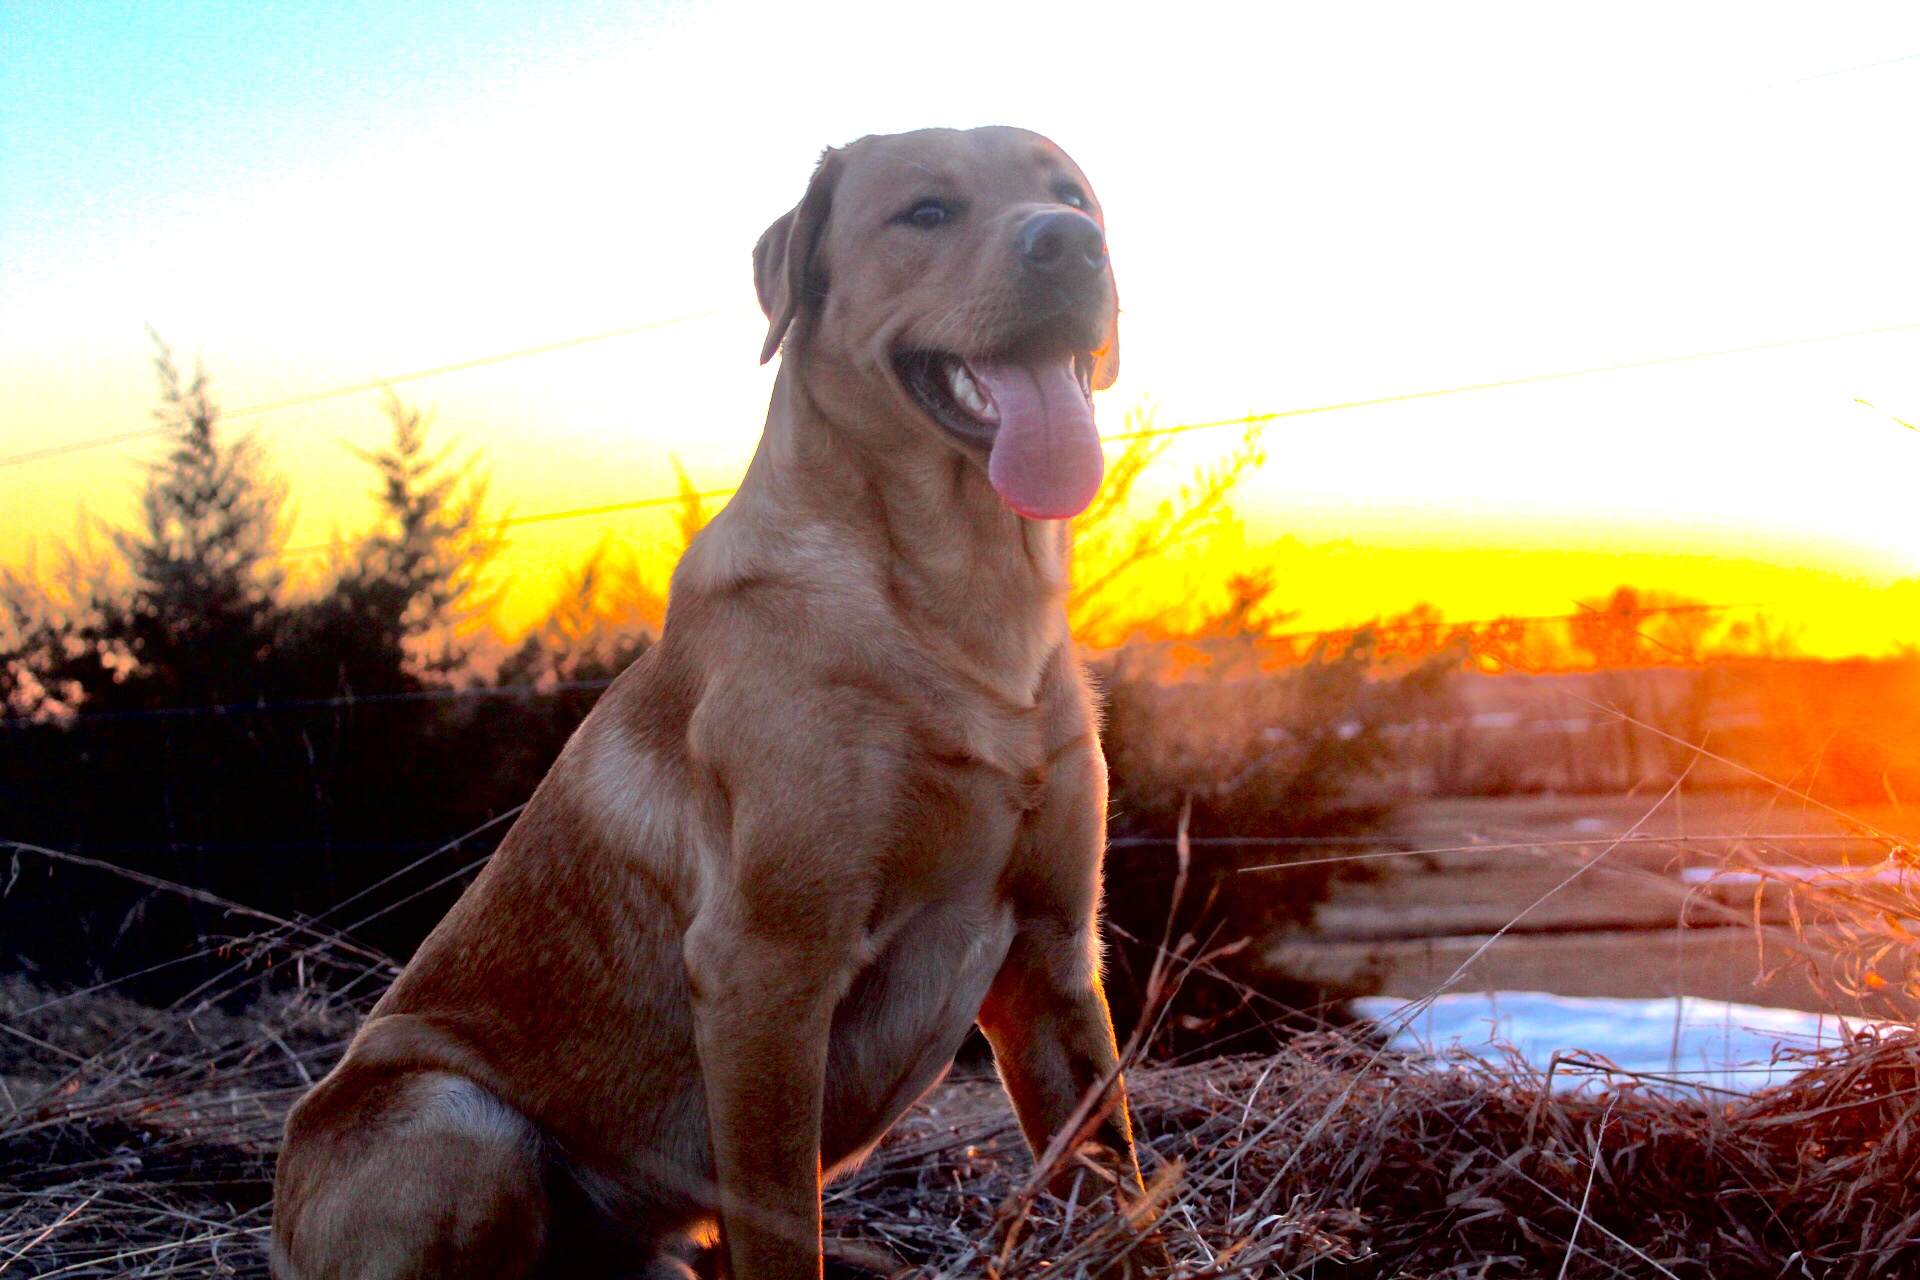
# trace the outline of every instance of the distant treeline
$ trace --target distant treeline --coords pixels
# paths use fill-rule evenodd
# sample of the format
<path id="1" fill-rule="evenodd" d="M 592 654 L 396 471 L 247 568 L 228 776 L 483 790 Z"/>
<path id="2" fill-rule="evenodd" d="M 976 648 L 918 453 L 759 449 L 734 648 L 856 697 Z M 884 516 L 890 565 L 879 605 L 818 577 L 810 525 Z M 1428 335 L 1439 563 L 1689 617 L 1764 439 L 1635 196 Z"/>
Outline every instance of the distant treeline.
<path id="1" fill-rule="evenodd" d="M 479 519 L 484 486 L 428 443 L 421 415 L 391 401 L 392 443 L 366 459 L 383 511 L 378 526 L 340 549 L 320 589 L 292 591 L 280 562 L 286 494 L 254 440 L 224 437 L 204 373 L 187 380 L 164 350 L 158 360 L 168 451 L 148 472 L 137 526 L 109 531 L 103 552 L 73 551 L 48 574 L 7 573 L 0 581 L 0 708 L 0 836 L 112 862 L 283 915 L 315 915 L 445 841 L 524 801 L 604 682 L 646 648 L 644 627 L 617 638 L 539 628 L 482 681 L 460 627 L 478 605 L 478 573 L 493 547 Z M 63 980 L 130 971 L 182 955 L 197 938 L 246 930 L 217 911 L 103 874 L 16 856 L 0 911 L 0 965 L 49 969 Z M 371 941 L 403 954 L 448 901 L 438 893 L 391 912 L 366 930 Z M 460 865 L 448 857 L 395 886 L 395 899 Z M 169 972 L 165 987 L 190 982 L 191 972 Z"/>

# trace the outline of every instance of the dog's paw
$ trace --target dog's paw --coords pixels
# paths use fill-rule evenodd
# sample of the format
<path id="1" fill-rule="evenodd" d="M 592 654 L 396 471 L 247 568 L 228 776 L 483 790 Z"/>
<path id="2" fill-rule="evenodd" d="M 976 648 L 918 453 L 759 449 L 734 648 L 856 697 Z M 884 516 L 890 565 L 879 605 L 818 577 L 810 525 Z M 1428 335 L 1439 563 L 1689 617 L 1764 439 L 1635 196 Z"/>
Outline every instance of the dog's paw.
<path id="1" fill-rule="evenodd" d="M 661 1252 L 634 1275 L 634 1280 L 701 1280 L 699 1273 L 687 1260 L 669 1252 Z"/>
<path id="2" fill-rule="evenodd" d="M 822 1242 L 825 1280 L 886 1280 L 908 1269 L 908 1264 L 884 1246 L 872 1241 L 826 1237 Z"/>
<path id="3" fill-rule="evenodd" d="M 1173 1269 L 1173 1262 L 1160 1233 L 1156 1231 L 1149 1233 L 1129 1250 L 1116 1269 L 1116 1273 L 1130 1280 L 1144 1280 L 1165 1275 Z"/>

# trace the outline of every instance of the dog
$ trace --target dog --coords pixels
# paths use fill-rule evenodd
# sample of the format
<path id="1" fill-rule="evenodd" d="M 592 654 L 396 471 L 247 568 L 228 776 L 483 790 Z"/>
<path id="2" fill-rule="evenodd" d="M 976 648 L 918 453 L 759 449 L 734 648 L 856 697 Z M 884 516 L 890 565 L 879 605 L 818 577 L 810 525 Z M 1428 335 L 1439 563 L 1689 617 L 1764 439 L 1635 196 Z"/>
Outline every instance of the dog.
<path id="1" fill-rule="evenodd" d="M 762 363 L 782 352 L 763 435 L 738 494 L 693 541 L 674 573 L 663 633 L 584 720 L 491 860 L 380 1000 L 339 1064 L 290 1113 L 277 1171 L 272 1264 L 278 1280 L 400 1280 L 404 1277 L 688 1276 L 697 1245 L 714 1241 L 733 1280 L 812 1280 L 821 1274 L 820 1185 L 859 1160 L 943 1073 L 976 1021 L 1036 1154 L 1118 1068 L 1096 933 L 1107 789 L 1093 701 L 1067 629 L 1070 519 L 1094 498 L 1104 466 L 1089 397 L 1116 377 L 1118 306 L 1100 206 L 1078 166 L 1038 134 L 1000 127 L 870 136 L 824 154 L 799 204 L 764 232 L 752 260 L 768 327 Z M 1140 1181 L 1123 1094 L 1080 1152 L 1134 1194 Z"/>

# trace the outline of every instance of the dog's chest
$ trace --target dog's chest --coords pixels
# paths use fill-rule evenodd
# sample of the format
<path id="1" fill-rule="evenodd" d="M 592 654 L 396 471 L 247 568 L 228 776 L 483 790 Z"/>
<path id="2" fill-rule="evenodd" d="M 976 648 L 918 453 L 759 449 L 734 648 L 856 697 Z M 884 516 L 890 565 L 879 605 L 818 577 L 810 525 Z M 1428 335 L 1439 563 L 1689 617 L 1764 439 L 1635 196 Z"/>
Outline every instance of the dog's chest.
<path id="1" fill-rule="evenodd" d="M 1020 813 L 1038 807 L 1045 795 L 1048 772 L 1050 716 L 1038 705 L 1022 707 L 987 698 L 937 695 L 926 699 L 915 727 L 916 765 L 934 776 L 944 790 L 975 812 L 969 815 L 977 819 L 986 811 Z"/>
<path id="2" fill-rule="evenodd" d="M 918 751 L 928 762 L 949 768 L 985 771 L 1008 781 L 1015 789 L 1026 788 L 1043 776 L 1052 743 L 1074 737 L 1088 724 L 1085 708 L 1072 707 L 1053 690 L 1043 688 L 1043 672 L 1027 663 L 1014 671 L 987 669 L 971 662 L 934 660 L 919 664 L 896 686 L 909 694 L 911 723 Z"/>

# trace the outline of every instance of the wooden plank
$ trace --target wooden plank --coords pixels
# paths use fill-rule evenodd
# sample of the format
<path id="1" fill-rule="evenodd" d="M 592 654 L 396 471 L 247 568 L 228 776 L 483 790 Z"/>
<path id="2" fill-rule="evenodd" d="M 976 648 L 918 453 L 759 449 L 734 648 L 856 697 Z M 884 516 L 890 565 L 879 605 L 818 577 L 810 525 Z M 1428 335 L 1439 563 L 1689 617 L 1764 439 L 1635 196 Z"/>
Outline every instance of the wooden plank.
<path id="1" fill-rule="evenodd" d="M 1295 937 L 1266 947 L 1258 962 L 1269 971 L 1343 995 L 1374 994 L 1414 999 L 1434 991 L 1467 966 L 1452 990 L 1540 991 L 1569 996 L 1658 997 L 1680 995 L 1862 1016 L 1887 1016 L 1890 1010 L 1882 1003 L 1869 1008 L 1812 979 L 1783 942 L 1746 928 L 1605 931 L 1505 936 L 1489 943 L 1488 934 L 1385 941 L 1328 941 Z M 1829 939 L 1818 929 L 1809 931 L 1808 942 L 1816 949 Z"/>

